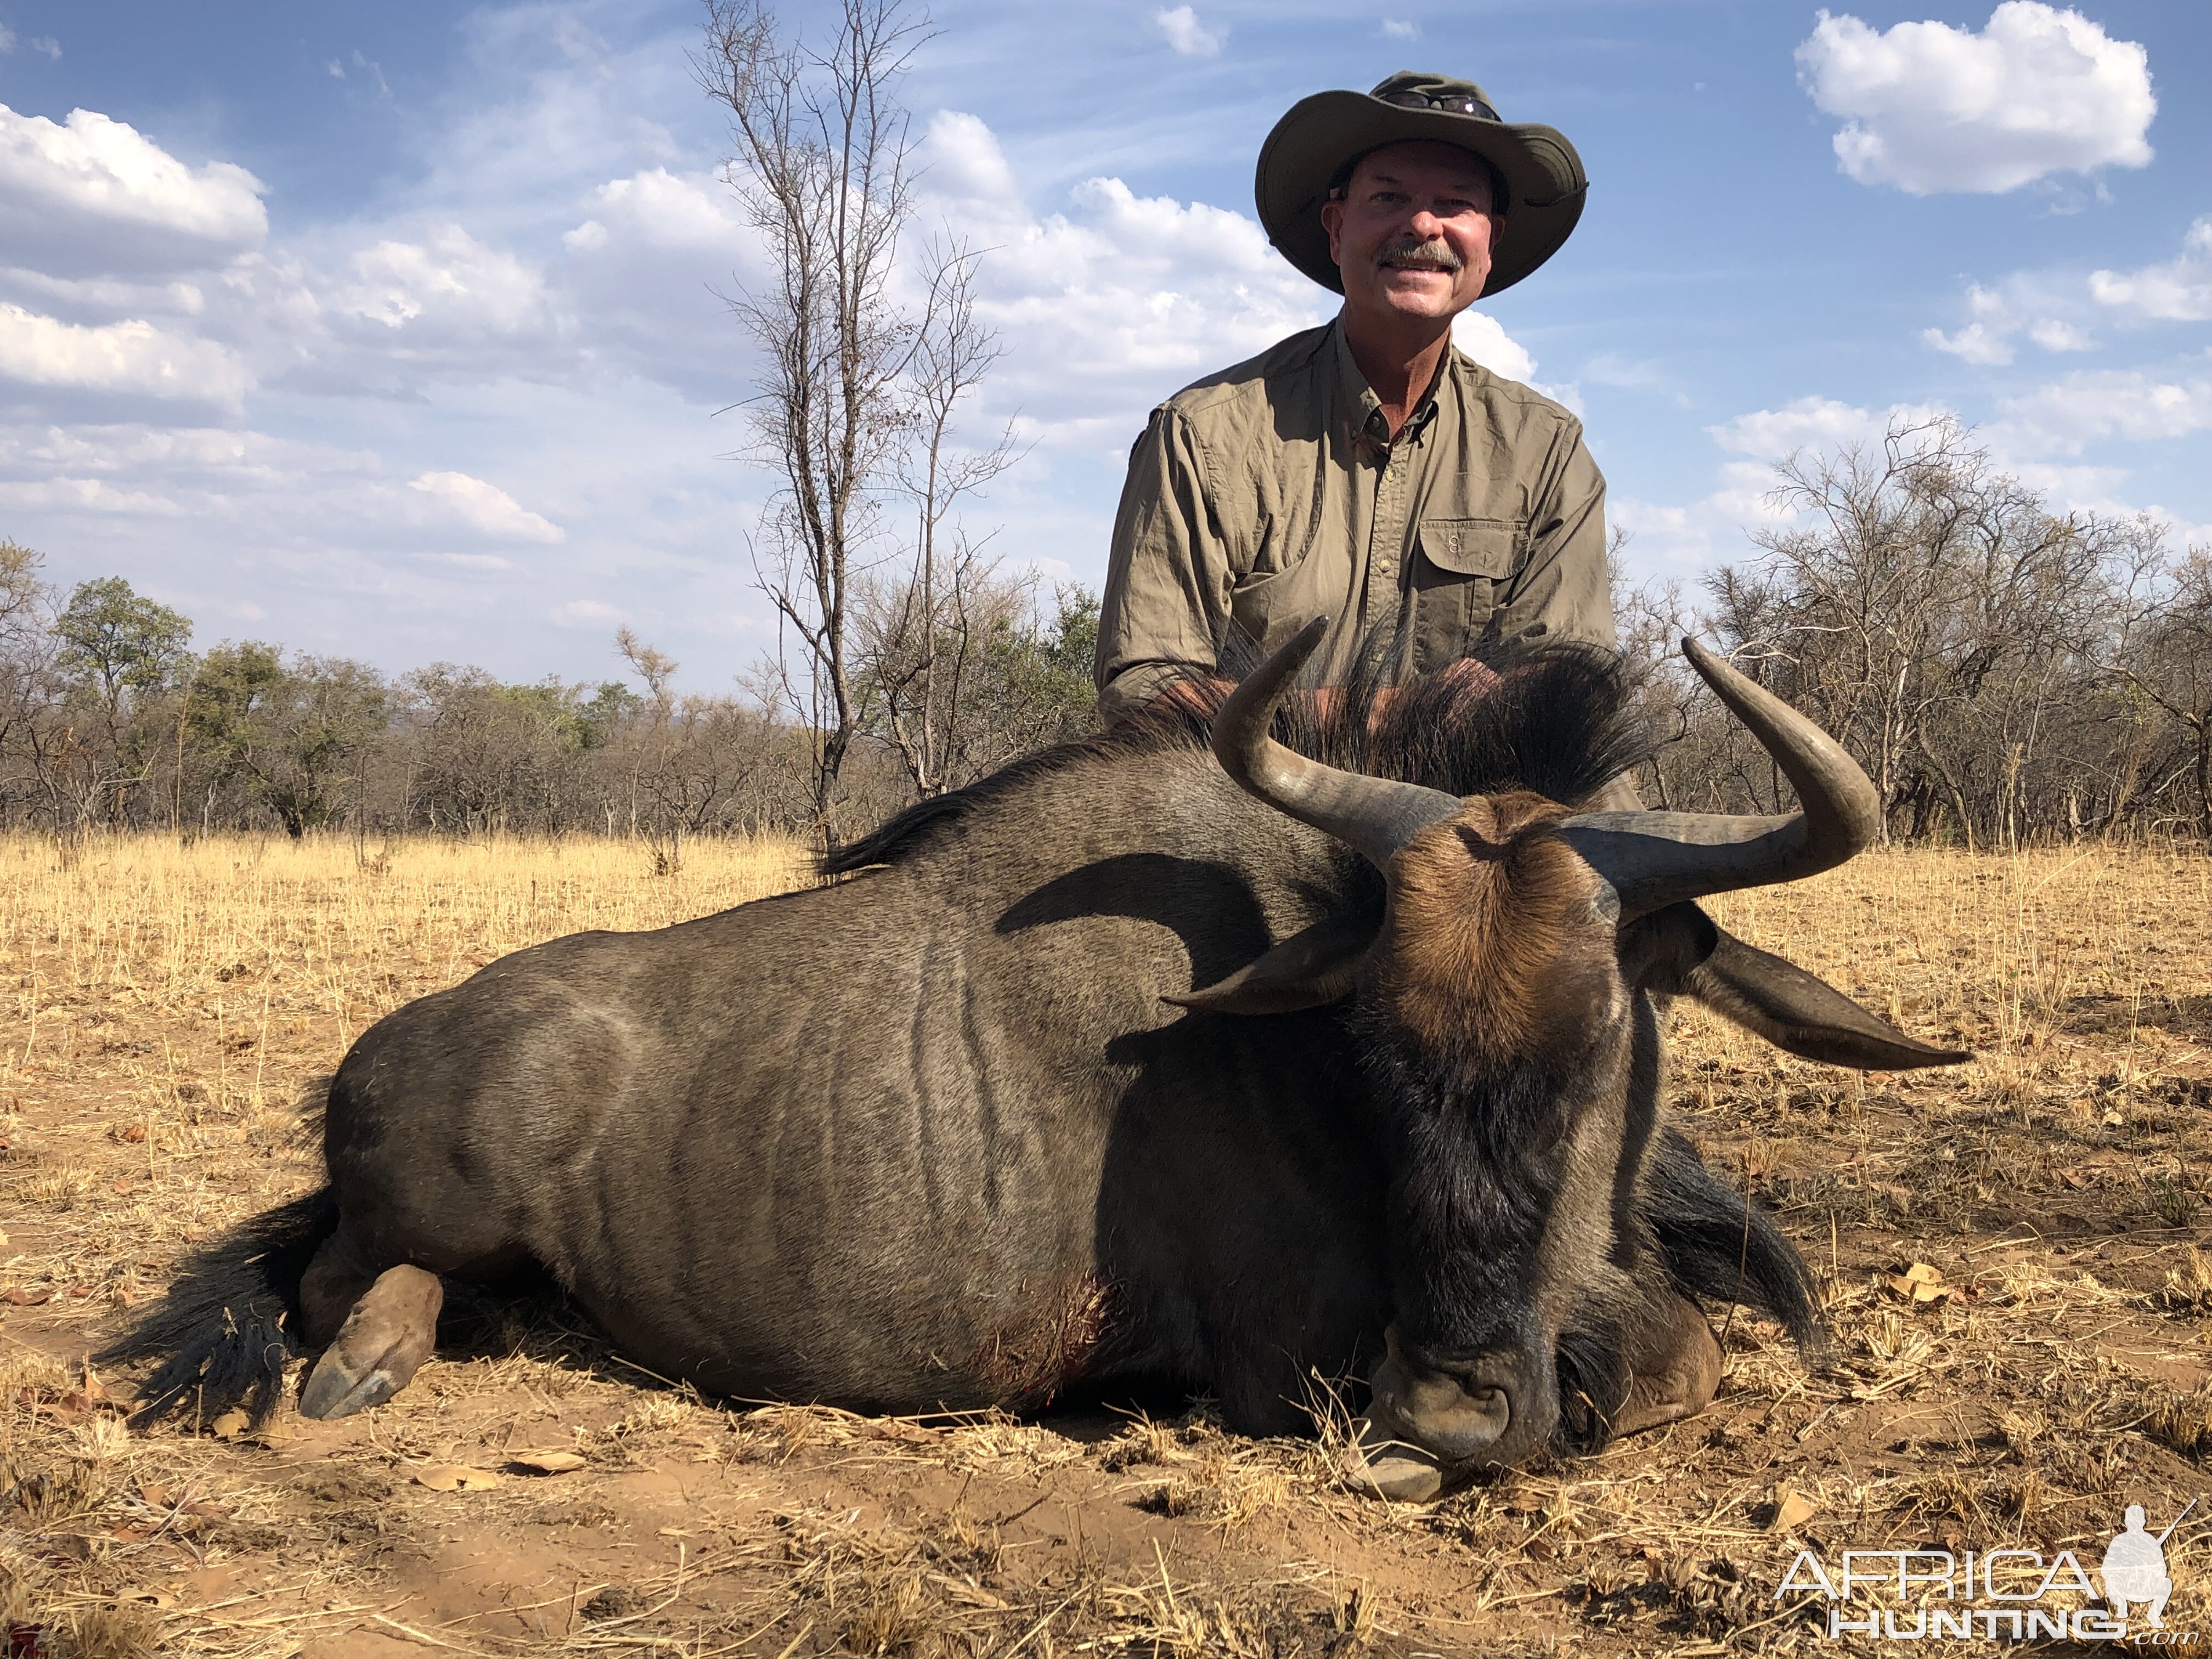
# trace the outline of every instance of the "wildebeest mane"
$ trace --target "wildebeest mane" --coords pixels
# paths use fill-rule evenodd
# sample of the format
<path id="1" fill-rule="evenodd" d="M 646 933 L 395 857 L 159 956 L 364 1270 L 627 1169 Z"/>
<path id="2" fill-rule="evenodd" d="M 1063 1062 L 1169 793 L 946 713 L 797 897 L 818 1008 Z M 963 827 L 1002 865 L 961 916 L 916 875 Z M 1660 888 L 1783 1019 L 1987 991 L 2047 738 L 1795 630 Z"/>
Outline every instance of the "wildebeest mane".
<path id="1" fill-rule="evenodd" d="M 1655 745 L 1633 701 L 1631 677 L 1618 653 L 1579 641 L 1492 642 L 1437 671 L 1401 681 L 1390 671 L 1399 654 L 1391 635 L 1371 637 L 1346 684 L 1322 695 L 1287 698 L 1273 726 L 1277 740 L 1329 765 L 1466 796 L 1520 787 L 1570 805 L 1586 800 L 1611 780 L 1648 758 Z M 1205 750 L 1233 679 L 1257 664 L 1254 653 L 1224 651 L 1222 678 L 1193 674 L 1176 697 L 1156 700 L 1103 732 L 1022 757 L 969 787 L 919 802 L 858 840 L 831 850 L 820 866 L 826 876 L 850 873 L 914 855 L 950 826 L 1038 781 L 1124 758 Z"/>

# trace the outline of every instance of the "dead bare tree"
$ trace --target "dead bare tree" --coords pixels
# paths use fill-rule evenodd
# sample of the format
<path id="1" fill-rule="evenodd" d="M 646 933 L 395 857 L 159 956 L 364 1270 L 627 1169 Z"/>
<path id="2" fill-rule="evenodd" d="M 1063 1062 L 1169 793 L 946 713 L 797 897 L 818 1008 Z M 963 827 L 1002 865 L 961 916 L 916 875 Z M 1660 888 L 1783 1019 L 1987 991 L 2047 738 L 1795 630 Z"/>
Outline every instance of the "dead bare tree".
<path id="1" fill-rule="evenodd" d="M 784 486 L 760 523 L 754 546 L 757 576 L 801 658 L 799 672 L 780 673 L 785 699 L 811 735 L 816 826 L 834 841 L 838 778 L 860 725 L 848 633 L 854 580 L 886 556 L 885 499 L 902 482 L 902 463 L 933 406 L 916 398 L 911 374 L 948 337 L 944 307 L 965 291 L 964 252 L 940 262 L 916 304 L 902 305 L 897 294 L 901 241 L 912 214 L 909 124 L 896 90 L 914 51 L 928 37 L 927 21 L 894 0 L 842 0 L 828 46 L 817 51 L 786 37 L 761 0 L 708 0 L 706 47 L 694 61 L 702 87 L 728 110 L 736 154 L 725 171 L 763 238 L 771 274 L 728 301 L 763 350 L 766 362 L 750 408 L 757 456 L 780 471 Z"/>
<path id="2" fill-rule="evenodd" d="M 868 691 L 917 793 L 925 798 L 943 793 L 963 768 L 955 757 L 972 747 L 961 726 L 971 701 L 963 696 L 984 629 L 1006 626 L 1011 609 L 1029 606 L 1033 593 L 1014 594 L 976 546 L 956 531 L 950 548 L 940 547 L 957 505 L 994 479 L 1018 457 L 1011 425 L 985 450 L 963 450 L 955 444 L 954 413 L 1001 355 L 997 338 L 975 315 L 975 253 L 957 246 L 929 252 L 934 275 L 917 337 L 910 380 L 914 441 L 900 459 L 899 477 L 916 510 L 915 560 L 910 579 L 874 589 Z"/>

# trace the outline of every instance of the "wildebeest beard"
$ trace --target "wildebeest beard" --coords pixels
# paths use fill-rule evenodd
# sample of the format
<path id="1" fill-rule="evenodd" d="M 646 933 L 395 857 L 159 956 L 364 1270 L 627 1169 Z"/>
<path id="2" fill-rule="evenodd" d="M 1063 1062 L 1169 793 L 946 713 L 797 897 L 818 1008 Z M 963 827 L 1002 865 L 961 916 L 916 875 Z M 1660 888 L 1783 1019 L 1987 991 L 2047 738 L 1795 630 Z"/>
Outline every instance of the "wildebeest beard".
<path id="1" fill-rule="evenodd" d="M 1369 1036 L 1365 1058 L 1390 1176 L 1389 1253 L 1397 1316 L 1408 1340 L 1438 1354 L 1466 1353 L 1532 1337 L 1543 1287 L 1535 1282 L 1557 1203 L 1573 1175 L 1571 1154 L 1582 1114 L 1605 1109 L 1589 1092 L 1594 1079 L 1528 1060 L 1465 1076 L 1385 1030 L 1379 1017 L 1360 1019 Z M 1594 1067 L 1606 1084 L 1616 1081 L 1613 1067 Z"/>

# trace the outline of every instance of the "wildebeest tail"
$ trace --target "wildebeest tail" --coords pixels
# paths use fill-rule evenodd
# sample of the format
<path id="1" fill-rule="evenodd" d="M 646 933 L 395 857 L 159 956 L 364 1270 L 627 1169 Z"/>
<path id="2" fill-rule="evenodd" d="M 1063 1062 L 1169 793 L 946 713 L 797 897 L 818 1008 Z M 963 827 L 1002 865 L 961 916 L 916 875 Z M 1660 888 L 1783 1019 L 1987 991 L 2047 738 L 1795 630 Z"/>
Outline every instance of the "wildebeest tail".
<path id="1" fill-rule="evenodd" d="M 258 1425 L 278 1403 L 297 1326 L 300 1284 L 315 1250 L 338 1224 L 335 1198 L 325 1189 L 255 1216 L 191 1255 L 164 1297 L 94 1358 L 107 1364 L 159 1358 L 158 1366 L 140 1389 L 131 1424 L 141 1428 L 176 1411 L 208 1421 L 237 1407 Z"/>
<path id="2" fill-rule="evenodd" d="M 1662 1249 L 1669 1277 L 1679 1289 L 1702 1299 L 1742 1304 L 1777 1319 L 1801 1346 L 1817 1346 L 1825 1338 L 1815 1284 L 1802 1256 L 1760 1206 L 1743 1193 L 1732 1191 L 1707 1170 L 1693 1147 L 1677 1130 L 1664 1127 L 1643 1170 L 1638 1205 Z"/>

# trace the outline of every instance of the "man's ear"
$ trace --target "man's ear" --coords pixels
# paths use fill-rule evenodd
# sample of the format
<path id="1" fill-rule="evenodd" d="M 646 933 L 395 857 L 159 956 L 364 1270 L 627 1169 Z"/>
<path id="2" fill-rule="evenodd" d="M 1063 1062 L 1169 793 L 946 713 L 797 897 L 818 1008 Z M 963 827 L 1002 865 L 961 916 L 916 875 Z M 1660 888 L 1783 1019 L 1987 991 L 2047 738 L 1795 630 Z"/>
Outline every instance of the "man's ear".
<path id="1" fill-rule="evenodd" d="M 1334 913 L 1271 948 L 1243 968 L 1207 988 L 1162 999 L 1169 1003 L 1194 1010 L 1248 1015 L 1286 1012 L 1324 1006 L 1351 993 L 1360 967 L 1380 928 L 1380 913 L 1360 907 Z"/>
<path id="2" fill-rule="evenodd" d="M 1945 1049 L 1923 1043 L 1881 1020 L 1815 976 L 1777 956 L 1758 950 L 1717 927 L 1696 904 L 1682 902 L 1639 919 L 1622 930 L 1620 956 L 1623 974 L 1632 984 L 1660 994 L 1686 994 L 1723 1017 L 1790 1052 L 1817 1061 L 1859 1069 L 1892 1071 L 1960 1063 L 1973 1058 L 1969 1051 Z"/>
<path id="3" fill-rule="evenodd" d="M 1333 196 L 1321 206 L 1319 217 L 1328 239 L 1330 260 L 1333 264 L 1340 263 L 1340 234 L 1346 211 L 1345 202 L 1341 197 Z"/>

